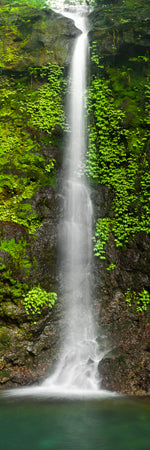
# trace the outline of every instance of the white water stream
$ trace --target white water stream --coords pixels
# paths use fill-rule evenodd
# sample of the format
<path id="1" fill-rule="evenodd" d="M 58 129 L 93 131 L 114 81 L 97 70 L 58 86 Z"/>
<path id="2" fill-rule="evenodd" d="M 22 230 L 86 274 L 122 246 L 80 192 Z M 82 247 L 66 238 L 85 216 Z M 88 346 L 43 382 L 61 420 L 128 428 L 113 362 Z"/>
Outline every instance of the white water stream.
<path id="1" fill-rule="evenodd" d="M 92 266 L 91 262 L 92 212 L 92 206 L 88 189 L 84 176 L 80 175 L 86 152 L 85 106 L 86 73 L 87 67 L 88 45 L 88 40 L 86 26 L 86 18 L 83 16 L 75 16 L 75 25 L 83 32 L 77 39 L 73 55 L 71 67 L 71 91 L 68 109 L 70 136 L 67 147 L 66 158 L 65 191 L 65 203 L 64 220 L 60 228 L 62 246 L 61 253 L 63 256 L 63 266 L 64 294 L 66 305 L 66 317 L 65 336 L 58 366 L 53 376 L 46 380 L 45 385 L 50 387 L 52 383 L 66 389 L 92 390 L 96 391 L 99 387 L 97 373 L 97 367 L 100 359 L 96 339 L 91 306 L 91 299 L 90 284 Z"/>

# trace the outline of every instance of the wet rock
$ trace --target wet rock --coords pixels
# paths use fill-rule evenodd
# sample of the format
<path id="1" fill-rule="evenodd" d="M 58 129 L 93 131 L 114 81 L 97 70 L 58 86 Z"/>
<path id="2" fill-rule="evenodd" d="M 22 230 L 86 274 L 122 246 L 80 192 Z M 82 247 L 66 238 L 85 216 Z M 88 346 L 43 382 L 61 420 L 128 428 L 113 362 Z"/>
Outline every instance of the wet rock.
<path id="1" fill-rule="evenodd" d="M 27 316 L 25 311 L 22 305 L 18 306 L 10 302 L 5 302 L 1 304 L 0 309 L 0 313 L 1 319 L 6 320 L 8 324 L 9 323 L 13 323 L 18 324 L 18 326 L 24 322 L 26 320 Z"/>
<path id="2" fill-rule="evenodd" d="M 18 71 L 23 71 L 28 67 L 40 67 L 51 62 L 56 62 L 61 65 L 69 63 L 72 50 L 72 41 L 78 33 L 78 31 L 75 27 L 73 21 L 63 17 L 60 15 L 49 9 L 39 10 L 35 8 L 31 8 L 26 6 L 20 6 L 16 11 L 16 15 L 11 14 L 11 8 L 9 11 L 9 16 L 7 17 L 8 12 L 4 11 L 2 16 L 3 22 L 7 21 L 7 26 L 6 30 L 0 26 L 0 35 L 3 42 L 4 52 L 1 63 L 2 67 L 9 70 Z"/>
<path id="3" fill-rule="evenodd" d="M 147 13 L 144 9 L 138 11 L 138 6 L 136 11 L 131 10 L 122 5 L 118 6 L 110 5 L 104 5 L 95 9 L 90 16 L 91 30 L 89 34 L 91 41 L 96 40 L 99 44 L 100 56 L 108 57 L 112 55 L 117 57 L 124 55 L 125 59 L 132 56 L 135 56 L 136 53 L 141 54 L 149 48 L 150 42 L 150 35 L 149 31 L 150 17 L 147 17 Z M 140 49 L 142 53 L 139 53 Z"/>
<path id="4" fill-rule="evenodd" d="M 137 349 L 137 347 L 132 345 L 126 352 L 124 347 L 119 347 L 104 358 L 99 364 L 99 370 L 100 376 L 102 380 L 102 388 L 111 390 L 112 391 L 121 392 L 127 394 L 130 392 L 130 394 L 139 395 L 143 395 L 149 392 L 150 386 L 150 360 L 145 353 Z"/>
<path id="5" fill-rule="evenodd" d="M 24 237 L 24 239 L 27 239 L 28 237 L 28 233 L 24 226 L 16 223 L 14 222 L 4 221 L 6 222 L 1 221 L 0 224 L 0 231 L 2 236 L 7 240 L 11 239 L 15 237 L 16 242 L 18 243 L 21 238 Z"/>

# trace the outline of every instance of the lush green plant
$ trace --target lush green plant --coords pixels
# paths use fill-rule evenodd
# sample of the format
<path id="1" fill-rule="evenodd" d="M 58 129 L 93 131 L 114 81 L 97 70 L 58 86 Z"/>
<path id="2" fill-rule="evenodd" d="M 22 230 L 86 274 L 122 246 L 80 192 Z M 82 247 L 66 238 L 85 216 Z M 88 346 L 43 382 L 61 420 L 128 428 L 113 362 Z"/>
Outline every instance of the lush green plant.
<path id="1" fill-rule="evenodd" d="M 7 257 L 2 260 L 2 255 L 0 258 L 0 269 L 1 273 L 0 288 L 0 298 L 2 302 L 6 296 L 10 298 L 15 302 L 19 303 L 22 296 L 28 289 L 28 285 L 24 281 L 28 279 L 29 272 L 31 267 L 31 262 L 27 253 L 27 249 L 29 245 L 25 239 L 21 238 L 17 244 L 14 238 L 9 240 L 3 239 L 0 243 L 0 250 L 6 253 Z M 32 265 L 35 264 L 35 261 L 32 261 Z M 22 280 L 20 282 L 20 275 Z"/>
<path id="2" fill-rule="evenodd" d="M 32 72 L 32 86 L 35 82 L 35 77 L 38 73 L 40 88 L 32 90 L 27 80 L 22 79 L 16 80 L 3 77 L 0 84 L 0 98 L 1 102 L 0 117 L 0 139 L 1 143 L 0 150 L 0 166 L 1 170 L 0 191 L 0 220 L 16 222 L 27 227 L 30 233 L 34 233 L 41 223 L 31 205 L 30 200 L 35 192 L 42 186 L 47 184 L 54 185 L 55 179 L 55 158 L 47 160 L 40 154 L 42 141 L 48 141 L 45 143 L 50 144 L 50 137 L 57 124 L 60 128 L 64 126 L 64 117 L 61 100 L 62 94 L 62 68 L 54 64 L 49 64 L 41 69 L 37 69 Z M 41 133 L 40 139 L 36 134 L 39 129 Z M 30 77 L 32 67 L 30 70 Z"/>
<path id="3" fill-rule="evenodd" d="M 27 314 L 33 315 L 37 313 L 40 314 L 41 314 L 42 308 L 45 306 L 49 306 L 51 309 L 57 299 L 57 294 L 53 292 L 48 292 L 41 288 L 39 284 L 38 286 L 34 286 L 32 289 L 31 288 L 25 296 L 24 294 L 24 299 L 23 303 Z"/>
<path id="4" fill-rule="evenodd" d="M 87 172 L 89 176 L 98 183 L 106 185 L 109 189 L 109 198 L 111 199 L 112 207 L 111 218 L 104 218 L 103 226 L 107 226 L 104 232 L 106 243 L 106 233 L 113 234 L 117 246 L 125 245 L 129 239 L 133 239 L 138 232 L 142 231 L 150 233 L 150 216 L 149 195 L 150 181 L 148 155 L 149 131 L 148 132 L 149 120 L 149 101 L 150 91 L 147 82 L 145 88 L 145 109 L 142 113 L 142 120 L 141 117 L 141 109 L 135 127 L 134 115 L 129 127 L 126 126 L 128 114 L 128 106 L 126 111 L 118 107 L 113 91 L 110 86 L 110 81 L 99 75 L 93 77 L 89 91 L 88 113 L 90 117 L 89 136 L 89 148 L 87 166 Z M 102 255 L 100 247 L 100 240 L 103 239 L 101 232 L 101 218 L 97 224 L 95 237 L 96 241 L 96 254 Z M 113 90 L 119 89 L 118 93 L 121 103 L 124 92 L 120 87 L 120 83 L 114 85 L 115 77 L 113 71 Z M 138 110 L 139 95 L 134 96 L 134 111 Z M 94 42 L 94 62 L 98 67 L 97 71 L 99 72 L 99 66 L 95 51 L 96 44 Z M 124 77 L 127 77 L 127 83 L 132 83 L 125 71 L 121 75 L 124 85 Z M 109 76 L 112 75 L 109 69 Z M 109 221 L 109 231 L 107 220 Z"/>
<path id="5" fill-rule="evenodd" d="M 41 77 L 47 76 L 47 82 L 42 85 L 36 92 L 36 99 L 34 94 L 29 94 L 27 104 L 27 112 L 30 114 L 29 125 L 33 126 L 47 132 L 47 133 L 51 134 L 57 125 L 64 129 L 64 114 L 62 106 L 61 96 L 62 84 L 62 68 L 55 64 L 49 64 L 42 68 Z"/>
<path id="6" fill-rule="evenodd" d="M 41 68 L 30 68 L 28 74 L 19 75 L 18 78 L 4 76 L 0 78 L 0 169 L 1 173 L 0 186 L 0 221 L 5 221 L 18 223 L 26 228 L 26 233 L 34 234 L 37 228 L 42 225 L 43 217 L 38 217 L 32 206 L 32 197 L 43 185 L 55 185 L 55 168 L 56 162 L 54 157 L 49 158 L 45 150 L 45 158 L 43 155 L 43 148 L 49 148 L 51 139 L 54 149 L 57 144 L 57 136 L 51 136 L 57 124 L 63 128 L 64 120 L 64 116 L 62 112 L 61 100 L 64 87 L 62 83 L 62 69 L 54 64 Z M 0 251 L 3 251 L 0 267 L 1 278 L 0 281 L 0 301 L 4 303 L 7 299 L 19 305 L 22 300 L 24 294 L 25 297 L 29 289 L 28 283 L 31 267 L 34 268 L 36 261 L 30 259 L 30 247 L 32 244 L 31 238 L 27 241 L 22 238 L 20 241 L 1 239 Z M 42 305 L 44 301 L 52 304 L 56 295 L 42 294 L 39 290 L 33 293 L 39 295 L 40 299 L 35 305 Z M 35 295 L 32 301 L 31 312 L 34 307 Z M 46 114 L 49 114 L 48 119 L 46 125 Z M 46 112 L 43 111 L 46 104 Z M 48 97 L 44 98 L 46 92 Z"/>
<path id="7" fill-rule="evenodd" d="M 150 88 L 149 79 L 148 77 L 147 82 L 145 86 L 145 100 L 146 100 L 145 104 L 145 108 L 146 118 L 145 120 L 147 125 L 150 125 Z"/>
<path id="8" fill-rule="evenodd" d="M 95 236 L 93 239 L 95 244 L 94 247 L 95 256 L 99 256 L 101 260 L 102 259 L 105 259 L 105 248 L 106 244 L 108 241 L 109 237 L 110 223 L 110 219 L 108 218 L 104 218 L 102 219 L 98 219 L 97 223 L 96 224 L 96 229 Z"/>
<path id="9" fill-rule="evenodd" d="M 109 266 L 107 268 L 108 271 L 114 270 L 116 266 L 116 263 L 115 265 L 112 261 Z"/>
<path id="10" fill-rule="evenodd" d="M 9 0 L 9 7 L 14 6 L 23 5 L 27 5 L 33 7 L 42 7 L 46 6 L 46 0 Z M 8 4 L 8 0 L 2 0 L 2 4 L 6 4 L 6 5 Z"/>
<path id="11" fill-rule="evenodd" d="M 19 280 L 14 278 L 12 274 L 12 270 L 7 268 L 7 269 L 2 271 L 1 275 L 0 288 L 0 301 L 3 302 L 7 299 L 11 300 L 13 303 L 17 304 L 17 305 L 21 303 L 22 296 L 27 292 L 29 288 L 27 283 L 19 281 Z"/>
<path id="12" fill-rule="evenodd" d="M 13 270 L 17 271 L 18 270 L 23 269 L 27 272 L 31 265 L 26 249 L 27 249 L 27 244 L 26 240 L 21 239 L 18 243 L 16 243 L 14 238 L 8 240 L 5 239 L 0 241 L 0 250 L 2 250 L 9 254 L 11 261 L 11 265 L 13 269 Z M 7 266 L 3 265 L 1 267 L 0 265 L 0 270 L 2 270 Z"/>
<path id="13" fill-rule="evenodd" d="M 147 310 L 148 306 L 150 303 L 150 296 L 149 292 L 145 289 L 144 289 L 140 292 L 131 291 L 129 288 L 125 294 L 126 300 L 126 301 L 129 307 L 130 306 L 135 305 L 137 313 L 138 312 L 142 312 Z"/>
<path id="14" fill-rule="evenodd" d="M 19 223 L 29 228 L 29 229 L 32 234 L 39 225 L 39 221 L 37 215 L 33 210 L 30 203 L 26 202 L 26 199 L 30 199 L 41 184 L 44 177 L 43 176 L 42 164 L 44 170 L 44 158 L 34 153 L 35 149 L 38 149 L 27 133 L 23 132 L 16 128 L 16 135 L 14 132 L 13 127 L 8 124 L 1 126 L 0 130 L 1 134 L 0 163 L 2 173 L 0 183 L 0 219 L 4 221 L 11 221 Z"/>

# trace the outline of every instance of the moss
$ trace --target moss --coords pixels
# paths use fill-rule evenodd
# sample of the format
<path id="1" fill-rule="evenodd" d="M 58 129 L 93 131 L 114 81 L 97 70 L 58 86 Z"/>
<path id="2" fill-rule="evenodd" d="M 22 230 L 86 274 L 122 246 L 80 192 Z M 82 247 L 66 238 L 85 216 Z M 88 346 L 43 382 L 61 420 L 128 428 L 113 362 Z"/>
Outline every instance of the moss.
<path id="1" fill-rule="evenodd" d="M 10 70 L 15 70 L 19 71 L 24 70 L 31 66 L 37 67 L 38 64 L 41 67 L 48 62 L 54 62 L 62 65 L 65 61 L 67 53 L 66 44 L 68 48 L 68 26 L 67 19 L 62 20 L 58 20 L 57 15 L 49 9 L 43 10 L 24 5 L 17 7 L 17 5 L 12 9 L 6 8 L 4 7 L 0 9 L 1 14 L 0 29 L 0 66 L 5 69 Z"/>
<path id="2" fill-rule="evenodd" d="M 6 328 L 5 327 L 1 327 L 0 330 L 0 350 L 4 348 L 2 347 L 8 347 L 10 343 L 10 338 L 9 333 L 8 333 Z"/>
<path id="3" fill-rule="evenodd" d="M 9 371 L 8 370 L 4 370 L 4 369 L 0 371 L 0 383 L 4 383 L 8 381 L 10 377 Z"/>

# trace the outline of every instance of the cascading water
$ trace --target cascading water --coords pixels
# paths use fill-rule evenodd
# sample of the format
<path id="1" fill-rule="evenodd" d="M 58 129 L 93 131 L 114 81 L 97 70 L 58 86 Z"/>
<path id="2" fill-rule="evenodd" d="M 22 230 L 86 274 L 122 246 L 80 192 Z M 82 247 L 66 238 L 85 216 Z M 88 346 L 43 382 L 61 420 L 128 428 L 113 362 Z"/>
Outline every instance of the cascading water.
<path id="1" fill-rule="evenodd" d="M 58 385 L 58 386 L 67 390 L 73 389 L 86 390 L 98 390 L 97 366 L 100 359 L 95 334 L 91 304 L 90 280 L 91 276 L 91 253 L 92 217 L 92 206 L 88 189 L 85 178 L 82 174 L 81 168 L 84 162 L 86 150 L 85 113 L 85 100 L 86 78 L 88 46 L 88 39 L 84 16 L 77 16 L 75 20 L 75 25 L 83 32 L 77 39 L 72 60 L 71 71 L 71 92 L 69 106 L 69 116 L 70 136 L 68 144 L 65 165 L 66 165 L 65 186 L 65 205 L 64 220 L 60 227 L 61 239 L 61 252 L 63 260 L 62 268 L 64 288 L 64 295 L 66 303 L 66 318 L 65 335 L 59 363 L 53 376 L 46 380 L 45 384 L 49 387 Z"/>

